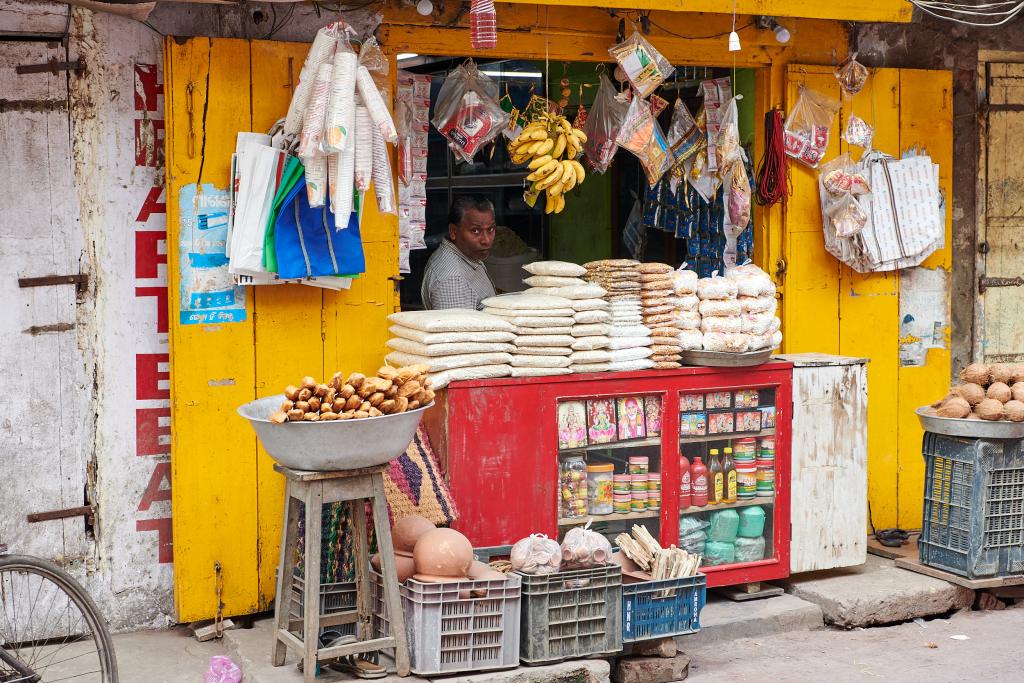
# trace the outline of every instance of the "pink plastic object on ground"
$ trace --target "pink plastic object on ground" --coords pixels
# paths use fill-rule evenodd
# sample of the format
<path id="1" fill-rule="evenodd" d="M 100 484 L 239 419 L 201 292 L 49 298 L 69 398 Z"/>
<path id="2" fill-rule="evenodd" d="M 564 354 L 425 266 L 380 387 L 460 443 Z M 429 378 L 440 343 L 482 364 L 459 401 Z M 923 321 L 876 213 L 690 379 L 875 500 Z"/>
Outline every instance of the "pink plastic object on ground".
<path id="1" fill-rule="evenodd" d="M 496 12 L 493 0 L 472 0 L 470 11 L 471 46 L 476 49 L 492 49 L 497 45 Z"/>
<path id="2" fill-rule="evenodd" d="M 212 656 L 209 661 L 209 667 L 204 676 L 204 683 L 241 683 L 242 677 L 242 673 L 239 667 L 227 656 Z"/>

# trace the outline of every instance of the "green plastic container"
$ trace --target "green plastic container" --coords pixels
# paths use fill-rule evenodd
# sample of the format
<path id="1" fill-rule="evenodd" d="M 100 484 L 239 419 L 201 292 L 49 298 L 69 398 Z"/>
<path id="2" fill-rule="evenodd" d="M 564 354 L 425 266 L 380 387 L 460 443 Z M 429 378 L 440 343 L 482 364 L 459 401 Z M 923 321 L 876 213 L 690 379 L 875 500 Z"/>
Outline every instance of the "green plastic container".
<path id="1" fill-rule="evenodd" d="M 736 539 L 741 516 L 733 508 L 719 511 L 712 512 L 709 517 L 710 525 L 708 529 L 708 540 L 723 543 L 733 543 Z"/>
<path id="2" fill-rule="evenodd" d="M 740 537 L 753 538 L 763 536 L 766 518 L 766 514 L 764 510 L 761 506 L 751 506 L 743 508 L 739 511 L 739 520 L 737 534 Z"/>

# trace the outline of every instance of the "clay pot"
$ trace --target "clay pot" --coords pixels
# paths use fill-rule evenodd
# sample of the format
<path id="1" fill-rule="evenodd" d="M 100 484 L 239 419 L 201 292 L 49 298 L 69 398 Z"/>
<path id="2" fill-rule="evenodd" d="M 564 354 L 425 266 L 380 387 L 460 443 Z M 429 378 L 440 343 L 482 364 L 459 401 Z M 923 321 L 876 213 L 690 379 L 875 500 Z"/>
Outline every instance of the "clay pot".
<path id="1" fill-rule="evenodd" d="M 454 530 L 445 528 L 437 528 L 424 533 L 416 543 L 413 553 L 417 578 L 421 575 L 427 577 L 425 580 L 446 581 L 457 580 L 465 577 L 474 559 L 472 545 L 464 535 Z"/>
<path id="2" fill-rule="evenodd" d="M 403 583 L 408 579 L 412 577 L 415 572 L 415 564 L 412 558 L 396 554 L 394 559 L 398 582 Z M 370 562 L 372 567 L 380 573 L 382 573 L 380 557 L 379 553 L 372 556 Z"/>
<path id="3" fill-rule="evenodd" d="M 473 561 L 468 573 L 468 577 L 473 580 L 504 580 L 508 577 L 504 574 L 495 570 L 485 563 L 478 561 Z"/>
<path id="4" fill-rule="evenodd" d="M 417 542 L 424 534 L 435 529 L 434 524 L 424 517 L 417 515 L 413 515 L 399 520 L 392 528 L 392 537 L 393 545 L 396 555 L 403 556 L 411 558 Z"/>

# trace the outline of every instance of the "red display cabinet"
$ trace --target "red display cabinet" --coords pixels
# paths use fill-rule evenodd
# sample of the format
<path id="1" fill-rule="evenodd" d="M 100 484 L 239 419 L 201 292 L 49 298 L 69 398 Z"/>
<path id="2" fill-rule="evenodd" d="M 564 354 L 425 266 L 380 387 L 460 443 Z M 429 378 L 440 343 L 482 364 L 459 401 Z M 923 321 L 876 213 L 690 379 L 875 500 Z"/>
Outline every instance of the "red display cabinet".
<path id="1" fill-rule="evenodd" d="M 456 527 L 478 547 L 507 546 L 534 532 L 558 539 L 571 527 L 588 522 L 611 538 L 637 524 L 644 524 L 663 545 L 680 545 L 680 527 L 691 534 L 727 533 L 738 518 L 755 521 L 764 514 L 762 536 L 729 545 L 718 540 L 703 553 L 713 563 L 701 566 L 710 587 L 778 579 L 789 574 L 791 364 L 773 361 L 754 368 L 702 368 L 456 382 L 438 394 L 438 403 L 424 418 L 459 511 Z M 752 442 L 759 459 L 774 440 L 774 483 L 767 482 L 769 472 L 758 472 L 758 493 L 729 503 L 680 509 L 680 458 L 706 458 L 713 449 L 735 448 L 749 454 Z M 588 466 L 612 464 L 615 475 L 628 473 L 631 458 L 647 459 L 648 471 L 660 473 L 660 507 L 596 514 L 581 510 L 574 488 L 581 455 Z M 615 439 L 608 442 L 607 408 L 609 399 L 627 417 L 625 430 L 620 430 L 617 411 Z M 660 426 L 653 435 L 637 421 L 637 407 L 646 406 L 645 415 Z M 585 443 L 579 442 L 579 402 L 588 420 Z M 732 549 L 746 558 L 755 557 L 762 538 L 765 549 L 760 559 L 732 560 Z M 656 418 L 652 406 L 660 401 L 661 412 Z"/>

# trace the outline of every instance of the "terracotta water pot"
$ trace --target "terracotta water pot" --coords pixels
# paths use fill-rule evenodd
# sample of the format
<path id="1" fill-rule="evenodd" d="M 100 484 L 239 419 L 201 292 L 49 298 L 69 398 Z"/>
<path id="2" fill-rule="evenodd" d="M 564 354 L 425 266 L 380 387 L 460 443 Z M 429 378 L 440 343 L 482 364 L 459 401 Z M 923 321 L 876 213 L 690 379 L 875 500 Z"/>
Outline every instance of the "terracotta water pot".
<path id="1" fill-rule="evenodd" d="M 403 583 L 408 579 L 412 577 L 415 572 L 415 564 L 413 558 L 396 554 L 394 558 L 398 582 Z M 381 556 L 379 553 L 372 556 L 371 561 L 371 566 L 380 573 L 382 573 L 381 564 Z"/>
<path id="2" fill-rule="evenodd" d="M 392 536 L 393 544 L 396 555 L 411 558 L 417 542 L 424 534 L 435 529 L 434 524 L 424 517 L 417 515 L 413 515 L 399 520 L 392 528 Z"/>
<path id="3" fill-rule="evenodd" d="M 433 529 L 422 535 L 416 543 L 413 553 L 416 571 L 416 578 L 427 581 L 449 581 L 465 578 L 474 559 L 472 545 L 464 535 L 454 530 L 445 528 Z"/>
<path id="4" fill-rule="evenodd" d="M 499 571 L 495 570 L 485 563 L 478 561 L 473 561 L 468 572 L 468 578 L 475 580 L 504 580 L 508 577 Z"/>

